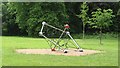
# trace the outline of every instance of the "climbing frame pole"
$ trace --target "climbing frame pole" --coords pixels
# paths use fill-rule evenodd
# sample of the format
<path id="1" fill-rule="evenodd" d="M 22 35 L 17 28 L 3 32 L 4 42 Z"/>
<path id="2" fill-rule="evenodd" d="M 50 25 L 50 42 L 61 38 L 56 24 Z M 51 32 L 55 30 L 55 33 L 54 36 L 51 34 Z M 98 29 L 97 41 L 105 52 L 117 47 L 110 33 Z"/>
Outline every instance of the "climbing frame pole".
<path id="1" fill-rule="evenodd" d="M 53 49 L 57 48 L 56 47 L 56 46 L 60 49 L 62 49 L 61 45 L 58 43 L 60 42 L 62 37 L 63 37 L 63 34 L 67 34 L 69 37 L 74 43 L 79 50 L 80 52 L 84 52 L 83 51 L 82 47 L 81 49 L 79 45 L 73 38 L 70 34 L 71 33 L 67 30 L 70 28 L 68 24 L 65 25 L 64 28 L 65 26 L 64 30 L 60 29 L 48 24 L 49 23 L 43 22 L 42 21 L 42 26 L 40 31 L 39 34 L 39 35 L 44 37 L 46 39 L 53 44 L 54 44 L 54 48 Z M 48 26 L 56 30 L 58 30 L 62 32 L 59 38 L 56 42 L 48 38 L 43 34 L 43 30 L 45 26 Z M 67 46 L 68 41 L 67 42 L 66 40 L 65 45 L 67 48 L 66 44 Z M 51 46 L 50 47 L 51 49 Z M 55 50 L 54 49 L 54 51 L 55 51 Z"/>

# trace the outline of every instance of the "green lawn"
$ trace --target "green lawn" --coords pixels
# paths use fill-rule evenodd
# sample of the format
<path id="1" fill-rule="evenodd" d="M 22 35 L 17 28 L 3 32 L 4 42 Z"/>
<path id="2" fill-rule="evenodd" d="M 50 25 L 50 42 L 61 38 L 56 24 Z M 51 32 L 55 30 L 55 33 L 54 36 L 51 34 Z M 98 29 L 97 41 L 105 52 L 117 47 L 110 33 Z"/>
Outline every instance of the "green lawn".
<path id="1" fill-rule="evenodd" d="M 2 37 L 0 37 L 0 68 L 2 67 Z"/>
<path id="2" fill-rule="evenodd" d="M 116 38 L 107 39 L 103 39 L 103 41 L 104 45 L 99 45 L 99 39 L 85 39 L 84 43 L 83 40 L 79 39 L 76 39 L 79 44 L 80 44 L 82 48 L 86 49 L 101 50 L 106 52 L 104 53 L 96 54 L 84 56 L 64 56 L 60 55 L 62 56 L 52 55 L 40 55 L 24 54 L 19 54 L 15 52 L 15 49 L 22 48 L 49 48 L 49 47 L 46 41 L 42 38 L 30 38 L 24 37 L 6 36 L 2 36 L 2 45 L 3 53 L 2 57 L 3 57 L 2 61 L 2 65 L 5 66 L 118 66 L 118 39 Z"/>

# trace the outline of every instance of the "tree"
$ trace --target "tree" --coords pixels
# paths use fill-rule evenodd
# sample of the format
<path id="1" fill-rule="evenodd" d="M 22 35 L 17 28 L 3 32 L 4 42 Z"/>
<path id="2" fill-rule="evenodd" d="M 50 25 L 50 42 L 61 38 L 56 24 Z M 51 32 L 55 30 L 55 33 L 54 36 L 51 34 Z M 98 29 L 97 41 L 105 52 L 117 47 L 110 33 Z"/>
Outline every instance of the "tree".
<path id="1" fill-rule="evenodd" d="M 83 38 L 84 40 L 85 28 L 86 23 L 88 23 L 89 18 L 87 13 L 88 11 L 89 10 L 87 5 L 86 2 L 82 2 L 84 3 L 81 5 L 81 14 L 77 15 L 78 17 L 82 19 L 83 25 Z"/>
<path id="2" fill-rule="evenodd" d="M 65 21 L 65 16 L 69 15 L 69 20 L 68 18 L 69 23 L 71 30 L 70 28 L 71 33 L 76 34 L 83 32 L 83 31 L 87 33 L 91 33 L 98 30 L 99 29 L 95 29 L 89 28 L 89 24 L 87 24 L 83 21 L 87 18 L 88 20 L 88 16 L 90 17 L 92 12 L 95 11 L 99 7 L 103 9 L 107 9 L 109 8 L 113 10 L 114 10 L 113 14 L 117 16 L 114 18 L 113 19 L 114 25 L 109 26 L 112 28 L 107 29 L 105 26 L 104 31 L 117 32 L 119 30 L 118 27 L 119 20 L 120 10 L 118 10 L 120 5 L 120 2 L 111 3 L 103 2 L 105 3 L 101 2 L 99 3 L 87 2 L 88 7 L 89 6 L 89 11 L 84 11 L 88 9 L 83 8 L 85 9 L 83 10 L 82 6 L 80 2 L 76 3 L 76 2 L 71 3 L 67 3 L 59 2 L 61 3 L 43 2 L 38 2 L 40 3 L 32 2 L 4 2 L 2 6 L 2 25 L 3 35 L 10 35 L 12 34 L 17 35 L 21 35 L 38 36 L 38 33 L 41 27 L 41 22 L 44 21 L 45 21 L 52 25 L 62 29 Z M 47 33 L 52 34 L 48 32 L 52 32 L 55 30 L 51 31 L 50 29 L 46 29 L 45 31 L 49 31 L 45 33 Z M 51 36 L 55 36 L 59 34 L 59 33 L 56 32 L 56 34 Z M 16 31 L 12 32 L 14 28 L 14 30 Z M 80 4 L 81 5 L 81 9 L 80 6 Z M 84 25 L 82 24 L 83 22 L 84 24 Z M 118 16 L 117 14 L 118 11 Z M 87 29 L 89 30 L 84 30 Z M 82 11 L 79 11 L 80 10 Z M 83 28 L 85 29 L 82 29 Z M 84 37 L 84 34 L 83 35 Z"/>
<path id="3" fill-rule="evenodd" d="M 19 29 L 17 25 L 17 23 L 15 23 L 16 14 L 13 9 L 12 11 L 10 7 L 11 6 L 10 3 L 8 3 L 4 2 L 6 3 L 2 3 L 2 12 L 3 10 L 2 19 L 2 34 L 5 35 L 19 35 Z M 9 8 L 8 9 L 8 7 L 9 7 Z"/>
<path id="4" fill-rule="evenodd" d="M 91 20 L 90 24 L 91 24 L 93 28 L 99 28 L 101 30 L 99 31 L 100 33 L 99 37 L 100 35 L 100 44 L 102 44 L 101 40 L 102 42 L 102 28 L 107 27 L 109 27 L 112 23 L 111 24 L 112 20 L 110 20 L 114 17 L 113 13 L 114 12 L 110 9 L 105 10 L 105 8 L 102 12 L 102 9 L 99 8 L 99 9 L 96 10 L 98 11 L 92 12 L 92 18 L 89 20 Z"/>
<path id="5" fill-rule="evenodd" d="M 19 28 L 21 31 L 21 32 L 25 34 L 26 32 L 28 36 L 38 36 L 38 34 L 40 30 L 41 26 L 41 22 L 44 21 L 49 22 L 47 23 L 54 25 L 52 26 L 57 26 L 61 28 L 62 28 L 61 26 L 63 25 L 64 21 L 65 13 L 66 15 L 65 7 L 64 3 L 51 3 L 53 2 L 45 3 L 41 3 L 43 2 L 38 3 L 24 2 L 11 2 L 6 4 L 8 4 L 7 10 L 8 9 L 11 11 L 8 13 L 14 13 L 15 15 L 13 19 L 15 23 L 17 23 Z M 52 32 L 55 30 L 51 31 L 50 29 L 46 29 L 46 31 Z M 58 35 L 57 32 L 56 35 Z M 47 33 L 50 34 L 52 33 Z M 54 5 L 54 9 L 53 7 Z"/>

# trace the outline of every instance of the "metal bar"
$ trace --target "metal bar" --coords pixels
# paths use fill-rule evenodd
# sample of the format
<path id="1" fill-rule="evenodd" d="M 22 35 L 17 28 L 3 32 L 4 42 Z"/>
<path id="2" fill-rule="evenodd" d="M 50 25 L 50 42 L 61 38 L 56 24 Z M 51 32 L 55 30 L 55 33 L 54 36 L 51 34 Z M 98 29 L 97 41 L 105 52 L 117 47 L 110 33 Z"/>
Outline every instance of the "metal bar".
<path id="1" fill-rule="evenodd" d="M 44 37 L 50 47 L 51 50 L 52 48 L 52 44 L 47 40 L 48 39 Z"/>
<path id="2" fill-rule="evenodd" d="M 42 27 L 40 32 L 42 32 L 45 24 L 42 24 Z"/>
<path id="3" fill-rule="evenodd" d="M 77 42 L 73 39 L 69 32 L 66 32 L 67 34 L 72 40 L 79 49 L 80 49 L 80 47 Z"/>
<path id="4" fill-rule="evenodd" d="M 63 30 L 55 27 L 46 23 L 45 25 L 46 25 L 57 30 L 64 32 Z"/>
<path id="5" fill-rule="evenodd" d="M 66 29 L 66 27 L 60 36 L 57 42 L 55 43 L 59 44 L 61 38 L 65 32 Z M 54 49 L 56 47 L 55 45 Z"/>
<path id="6" fill-rule="evenodd" d="M 64 45 L 65 47 L 66 45 L 66 50 L 68 48 L 67 44 L 68 44 L 69 39 L 67 39 Z"/>
<path id="7" fill-rule="evenodd" d="M 52 42 L 54 45 L 59 47 L 60 49 L 60 46 L 56 43 L 50 39 L 48 38 L 44 35 L 41 35 L 45 38 L 49 40 L 48 41 Z"/>
<path id="8" fill-rule="evenodd" d="M 70 40 L 69 42 L 73 45 L 75 46 L 73 47 L 71 48 L 73 48 L 77 47 L 76 48 L 78 47 Z M 69 47 L 71 47 L 70 44 Z"/>
<path id="9" fill-rule="evenodd" d="M 80 47 L 78 43 L 74 40 L 68 31 L 66 32 L 66 28 L 63 30 L 60 29 L 46 23 L 47 22 L 42 22 L 42 27 L 40 32 L 38 33 L 41 34 L 47 41 L 49 41 L 55 45 L 54 48 L 57 46 L 60 48 L 58 49 L 62 49 L 60 45 L 59 44 L 60 41 L 64 33 L 66 33 L 66 36 L 67 35 L 71 38 L 75 45 L 76 46 L 77 46 L 79 50 L 80 48 Z M 60 31 L 62 32 L 59 38 L 56 42 L 48 38 L 44 35 L 43 35 L 42 31 L 43 31 L 45 25 Z M 66 46 L 67 49 L 67 46 L 68 40 L 67 40 L 64 45 Z M 49 40 L 47 40 L 47 39 L 48 39 Z M 51 46 L 50 47 L 51 49 Z"/>
<path id="10" fill-rule="evenodd" d="M 60 36 L 57 42 L 58 43 L 62 37 L 65 32 L 66 29 L 66 27 Z"/>
<path id="11" fill-rule="evenodd" d="M 46 39 L 47 43 L 49 40 L 47 40 L 48 38 L 42 34 L 42 36 Z M 50 46 L 49 44 L 50 48 L 53 48 Z"/>

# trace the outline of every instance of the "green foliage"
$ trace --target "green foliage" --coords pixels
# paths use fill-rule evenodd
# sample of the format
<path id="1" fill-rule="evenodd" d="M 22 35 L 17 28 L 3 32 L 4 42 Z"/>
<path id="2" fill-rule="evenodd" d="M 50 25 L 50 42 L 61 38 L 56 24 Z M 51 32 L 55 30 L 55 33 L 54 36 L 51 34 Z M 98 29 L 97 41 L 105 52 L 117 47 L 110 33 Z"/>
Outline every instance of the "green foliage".
<path id="1" fill-rule="evenodd" d="M 87 2 L 83 2 L 83 4 L 81 6 L 81 14 L 76 16 L 78 16 L 78 17 L 82 19 L 83 25 L 84 25 L 89 22 L 88 21 L 89 18 L 87 13 L 89 9 L 86 3 Z"/>
<path id="2" fill-rule="evenodd" d="M 102 9 L 99 8 L 99 9 L 96 10 L 98 11 L 92 12 L 92 18 L 90 19 L 91 21 L 91 23 L 89 24 L 93 25 L 93 28 L 97 28 L 108 27 L 112 24 L 112 18 L 115 16 L 111 14 L 113 14 L 113 11 L 110 9 L 105 10 L 105 8 L 102 12 Z"/>
<path id="3" fill-rule="evenodd" d="M 91 24 L 93 28 L 99 28 L 100 30 L 100 44 L 103 44 L 101 43 L 102 33 L 102 28 L 109 27 L 110 26 L 112 22 L 112 18 L 115 16 L 111 14 L 113 14 L 113 11 L 110 9 L 105 10 L 105 9 L 102 11 L 103 10 L 99 8 L 99 10 L 98 8 L 96 12 L 92 12 L 92 17 L 93 18 L 89 19 L 93 21 L 89 24 Z"/>
<path id="4" fill-rule="evenodd" d="M 17 32 L 18 29 L 16 23 L 15 25 L 16 13 L 14 12 L 15 11 L 11 9 L 11 5 L 10 3 L 3 3 L 2 6 L 2 15 L 3 13 L 2 18 L 2 24 L 3 28 L 2 26 L 3 35 L 8 35 L 9 34 L 13 35 L 17 35 L 18 31 Z M 9 6 L 10 8 L 8 8 Z M 13 29 L 14 29 L 14 30 L 13 31 Z"/>
<path id="5" fill-rule="evenodd" d="M 2 18 L 2 3 L 0 3 L 0 18 Z"/>
<path id="6" fill-rule="evenodd" d="M 76 34 L 81 33 L 82 31 L 82 25 L 83 27 L 83 31 L 90 32 L 92 28 L 89 28 L 90 25 L 86 23 L 90 23 L 90 21 L 88 20 L 91 15 L 91 12 L 95 12 L 96 8 L 101 7 L 99 8 L 106 9 L 110 9 L 114 10 L 113 13 L 117 17 L 113 19 L 114 25 L 112 24 L 113 25 L 108 24 L 111 28 L 107 29 L 107 25 L 106 23 L 102 22 L 102 23 L 106 24 L 104 27 L 104 30 L 112 32 L 112 31 L 116 32 L 120 29 L 118 29 L 119 17 L 119 3 L 94 3 L 90 2 L 86 4 L 86 2 L 82 3 L 78 3 L 74 2 L 72 3 L 54 2 L 56 3 L 50 2 L 3 2 L 2 5 L 2 30 L 3 35 L 21 35 L 34 36 L 38 36 L 38 33 L 41 27 L 41 22 L 44 21 L 45 21 L 50 24 L 54 26 L 58 27 L 62 29 L 64 24 L 66 21 L 69 22 L 70 28 L 70 32 Z M 55 32 L 56 33 L 51 36 L 55 36 L 59 34 L 54 30 L 48 29 L 48 26 L 47 29 L 44 31 L 48 31 L 47 33 L 51 34 L 51 32 Z M 92 19 L 91 21 L 93 22 L 91 24 L 95 26 L 92 26 L 98 28 L 98 24 L 97 26 Z M 107 20 L 107 18 L 105 18 L 107 22 L 111 20 Z M 66 19 L 66 16 L 68 16 L 70 17 Z M 89 7 L 89 12 L 88 9 L 88 5 Z M 103 13 L 102 9 L 101 12 Z M 80 9 L 81 11 L 81 12 L 79 11 Z M 107 13 L 104 14 L 107 15 Z M 99 17 L 101 16 L 102 18 L 101 14 Z M 80 7 L 81 4 L 81 9 Z M 83 26 L 82 24 L 83 21 Z M 110 12 L 109 10 L 108 12 Z M 118 12 L 118 16 L 117 14 Z M 95 31 L 97 31 L 96 29 Z"/>
<path id="7" fill-rule="evenodd" d="M 17 23 L 19 27 L 20 30 L 23 31 L 27 32 L 28 36 L 38 36 L 38 32 L 40 31 L 41 26 L 41 22 L 45 21 L 50 24 L 54 26 L 60 25 L 59 26 L 61 29 L 62 27 L 60 26 L 62 26 L 65 20 L 64 19 L 66 13 L 65 8 L 65 7 L 64 3 L 34 3 L 24 2 L 20 3 L 18 2 L 12 3 L 12 2 L 10 3 L 6 3 L 9 5 L 8 8 L 11 13 L 15 13 L 16 15 L 15 14 L 16 19 L 13 19 L 16 21 L 13 23 Z M 48 31 L 49 31 L 49 29 L 45 30 Z"/>
<path id="8" fill-rule="evenodd" d="M 81 5 L 81 14 L 76 16 L 78 16 L 78 17 L 82 19 L 83 25 L 83 40 L 84 38 L 85 30 L 85 26 L 88 22 L 89 18 L 87 13 L 88 11 L 89 10 L 87 5 L 86 2 L 82 2 L 84 3 Z"/>

